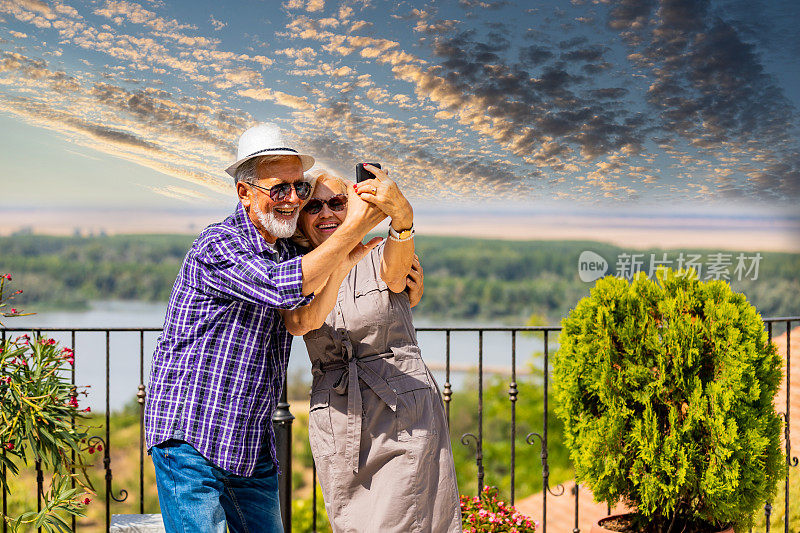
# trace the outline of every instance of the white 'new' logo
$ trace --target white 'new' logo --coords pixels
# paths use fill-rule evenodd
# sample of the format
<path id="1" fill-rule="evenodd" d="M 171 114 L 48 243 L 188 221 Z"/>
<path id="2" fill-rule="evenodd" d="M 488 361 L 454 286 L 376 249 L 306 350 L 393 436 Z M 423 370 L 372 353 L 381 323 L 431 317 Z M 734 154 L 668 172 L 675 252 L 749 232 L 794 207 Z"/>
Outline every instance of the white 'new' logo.
<path id="1" fill-rule="evenodd" d="M 592 251 L 583 251 L 579 257 L 578 268 L 580 279 L 584 282 L 592 282 L 604 276 L 608 268 L 608 263 L 603 257 Z"/>

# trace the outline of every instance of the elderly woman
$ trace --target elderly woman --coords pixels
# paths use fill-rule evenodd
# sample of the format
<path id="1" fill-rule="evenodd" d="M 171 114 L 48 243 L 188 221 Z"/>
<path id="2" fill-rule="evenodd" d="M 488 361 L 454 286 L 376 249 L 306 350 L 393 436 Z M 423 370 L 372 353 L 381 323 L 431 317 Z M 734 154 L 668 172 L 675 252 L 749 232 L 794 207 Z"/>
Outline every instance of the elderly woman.
<path id="1" fill-rule="evenodd" d="M 388 239 L 378 244 L 376 238 L 365 246 L 370 248 L 351 270 L 347 264 L 331 277 L 304 316 L 287 316 L 287 326 L 292 333 L 303 333 L 312 364 L 313 380 L 310 409 L 309 436 L 328 515 L 334 532 L 461 532 L 460 505 L 444 408 L 437 385 L 421 357 L 412 320 L 410 296 L 406 291 L 407 277 L 411 272 L 411 297 L 419 299 L 418 268 L 414 269 L 413 213 L 410 204 L 387 174 L 373 166 L 366 166 L 377 178 L 359 183 L 352 191 L 345 182 L 328 174 L 320 175 L 298 221 L 299 242 L 313 249 L 332 235 L 345 218 L 349 202 L 365 201 L 377 207 L 392 219 Z"/>

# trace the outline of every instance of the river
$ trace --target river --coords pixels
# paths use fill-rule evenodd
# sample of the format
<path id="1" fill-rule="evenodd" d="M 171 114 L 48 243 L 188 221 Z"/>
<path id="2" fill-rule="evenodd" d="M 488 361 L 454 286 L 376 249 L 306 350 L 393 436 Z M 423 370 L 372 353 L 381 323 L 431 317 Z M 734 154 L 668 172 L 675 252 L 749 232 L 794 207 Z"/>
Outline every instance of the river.
<path id="1" fill-rule="evenodd" d="M 112 301 L 95 303 L 87 311 L 48 311 L 31 316 L 3 319 L 6 328 L 16 328 L 12 334 L 20 334 L 37 328 L 160 328 L 163 324 L 166 304 Z M 138 332 L 113 332 L 109 337 L 109 406 L 113 412 L 134 399 L 140 382 L 140 341 Z M 77 332 L 75 341 L 76 361 L 75 366 L 76 384 L 90 386 L 88 396 L 81 399 L 81 406 L 89 406 L 94 411 L 105 411 L 106 373 L 106 335 L 102 332 Z M 445 334 L 441 332 L 419 332 L 418 337 L 423 356 L 441 386 L 445 383 Z M 511 334 L 504 332 L 485 332 L 484 337 L 484 366 L 496 369 L 511 369 Z M 478 332 L 451 332 L 451 365 L 460 369 L 478 365 Z M 517 335 L 517 367 L 519 373 L 524 373 L 533 354 L 542 350 L 542 336 Z M 289 364 L 290 373 L 310 376 L 310 365 L 305 345 L 301 338 L 295 338 Z M 496 327 L 504 324 L 488 322 L 449 321 L 445 322 L 417 319 L 414 324 L 418 327 Z M 144 336 L 143 357 L 144 384 L 148 379 L 151 358 L 158 332 L 146 332 Z M 464 386 L 463 372 L 454 372 L 450 379 L 456 391 Z M 69 346 L 71 341 L 70 333 L 57 333 L 49 334 L 64 346 Z"/>

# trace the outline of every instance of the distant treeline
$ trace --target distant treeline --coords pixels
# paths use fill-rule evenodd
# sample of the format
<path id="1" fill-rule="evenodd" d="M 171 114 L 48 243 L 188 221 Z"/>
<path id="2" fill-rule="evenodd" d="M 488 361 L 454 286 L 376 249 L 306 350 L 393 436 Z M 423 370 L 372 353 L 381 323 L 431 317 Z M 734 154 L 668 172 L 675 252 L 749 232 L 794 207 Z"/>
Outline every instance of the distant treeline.
<path id="1" fill-rule="evenodd" d="M 533 313 L 553 324 L 567 313 L 581 297 L 587 295 L 591 284 L 579 280 L 578 261 L 582 251 L 590 250 L 606 259 L 612 272 L 623 270 L 635 263 L 647 273 L 651 259 L 672 261 L 675 267 L 681 255 L 702 265 L 702 278 L 715 268 L 728 274 L 735 290 L 743 292 L 765 317 L 800 314 L 800 254 L 762 253 L 759 261 L 753 253 L 724 252 L 720 258 L 717 250 L 632 250 L 597 242 L 514 241 L 423 236 L 416 237 L 416 246 L 425 271 L 425 295 L 414 314 L 435 318 L 449 319 L 526 321 Z M 14 277 L 13 289 L 22 288 L 25 292 L 14 302 L 15 306 L 34 311 L 49 308 L 85 308 L 91 301 L 120 299 L 156 302 L 167 300 L 182 260 L 193 239 L 190 235 L 125 235 L 90 237 L 62 237 L 31 235 L 0 236 L 0 273 L 10 272 Z M 641 254 L 630 259 L 626 254 Z"/>

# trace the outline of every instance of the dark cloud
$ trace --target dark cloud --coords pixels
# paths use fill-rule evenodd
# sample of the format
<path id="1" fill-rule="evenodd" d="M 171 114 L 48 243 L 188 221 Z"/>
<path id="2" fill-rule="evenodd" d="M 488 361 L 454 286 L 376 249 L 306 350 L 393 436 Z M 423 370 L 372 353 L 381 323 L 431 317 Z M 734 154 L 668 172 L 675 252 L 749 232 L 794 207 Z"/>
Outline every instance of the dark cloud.
<path id="1" fill-rule="evenodd" d="M 77 129 L 84 131 L 99 140 L 111 141 L 115 144 L 145 149 L 151 152 L 160 152 L 161 150 L 156 145 L 130 133 L 101 126 L 76 119 L 68 120 L 68 123 Z"/>
<path id="2" fill-rule="evenodd" d="M 561 58 L 567 61 L 578 61 L 593 62 L 601 60 L 607 50 L 607 47 L 597 45 L 587 47 L 560 54 Z"/>
<path id="3" fill-rule="evenodd" d="M 563 50 L 583 45 L 588 43 L 588 38 L 581 36 L 582 37 L 577 37 L 559 42 L 558 47 Z"/>
<path id="4" fill-rule="evenodd" d="M 793 0 L 774 0 L 767 2 L 754 2 L 750 0 L 720 0 L 714 4 L 713 14 L 735 27 L 744 40 L 755 43 L 773 57 L 777 56 L 794 59 L 800 54 L 800 40 L 797 35 L 798 30 L 797 25 L 800 20 L 800 2 Z"/>
<path id="5" fill-rule="evenodd" d="M 633 153 L 639 151 L 643 140 L 637 120 L 629 120 L 630 113 L 623 110 L 609 111 L 606 100 L 623 97 L 626 90 L 617 88 L 599 88 L 598 92 L 584 91 L 584 86 L 592 86 L 595 82 L 580 72 L 579 64 L 587 62 L 598 70 L 603 70 L 600 62 L 607 49 L 603 46 L 590 44 L 584 37 L 561 42 L 558 47 L 566 61 L 550 62 L 556 55 L 553 49 L 539 44 L 527 45 L 518 51 L 519 62 L 508 61 L 509 42 L 489 36 L 479 40 L 475 30 L 448 37 L 438 37 L 432 52 L 443 60 L 428 72 L 447 81 L 447 86 L 423 87 L 423 93 L 430 91 L 448 92 L 453 96 L 448 99 L 451 109 L 457 110 L 468 94 L 480 98 L 487 117 L 494 119 L 497 125 L 491 136 L 519 156 L 534 155 L 546 138 L 557 139 L 560 144 L 577 146 L 584 156 L 591 158 L 610 153 L 625 147 Z M 552 158 L 567 151 L 561 151 L 547 156 Z"/>
<path id="6" fill-rule="evenodd" d="M 357 151 L 351 143 L 345 140 L 329 131 L 324 131 L 303 140 L 306 147 L 313 156 L 319 161 L 330 167 L 344 177 L 351 179 L 351 173 L 350 169 L 341 168 L 341 162 L 346 161 L 352 162 L 357 160 Z"/>
<path id="7" fill-rule="evenodd" d="M 467 9 L 477 8 L 490 9 L 499 9 L 510 4 L 505 0 L 459 0 L 459 4 L 462 8 Z"/>
<path id="8" fill-rule="evenodd" d="M 711 142 L 767 135 L 774 137 L 790 129 L 791 106 L 772 79 L 765 72 L 755 46 L 742 40 L 735 28 L 718 18 L 709 15 L 709 1 L 687 0 L 662 0 L 657 7 L 652 3 L 644 2 L 637 5 L 624 1 L 612 10 L 609 26 L 637 31 L 644 45 L 638 52 L 638 64 L 652 70 L 654 78 L 647 99 L 660 113 L 661 126 L 666 130 L 692 140 L 700 136 Z M 636 21 L 657 14 L 653 26 L 636 26 Z"/>
<path id="9" fill-rule="evenodd" d="M 655 0 L 621 0 L 615 4 L 615 6 L 611 11 L 608 24 L 610 28 L 617 30 L 634 30 L 639 29 L 647 25 L 648 20 L 655 4 Z"/>
<path id="10" fill-rule="evenodd" d="M 169 130 L 171 134 L 180 136 L 200 144 L 211 145 L 221 150 L 233 152 L 236 145 L 229 139 L 223 139 L 198 123 L 205 113 L 213 116 L 213 110 L 206 105 L 187 103 L 176 106 L 170 93 L 157 89 L 146 89 L 134 92 L 130 92 L 123 88 L 105 83 L 95 83 L 90 93 L 99 101 L 122 113 L 129 114 L 137 123 L 150 127 Z M 226 124 L 222 131 L 242 131 L 246 126 L 246 121 L 232 115 L 223 116 L 218 113 L 215 125 Z"/>
<path id="11" fill-rule="evenodd" d="M 794 191 L 795 187 L 769 185 L 781 176 L 790 184 L 797 174 L 797 161 L 787 155 L 793 109 L 764 68 L 755 45 L 741 38 L 735 27 L 715 15 L 708 0 L 620 0 L 607 9 L 607 26 L 618 32 L 635 66 L 649 77 L 633 83 L 603 86 L 614 67 L 611 44 L 592 42 L 588 36 L 566 37 L 554 45 L 532 35 L 536 41 L 514 50 L 502 31 L 481 35 L 474 29 L 449 36 L 439 35 L 433 41 L 432 50 L 439 63 L 429 69 L 418 90 L 421 95 L 436 93 L 450 111 L 470 110 L 482 105 L 490 122 L 474 121 L 475 127 L 518 156 L 528 156 L 557 170 L 563 167 L 565 158 L 578 151 L 585 161 L 625 151 L 628 156 L 640 153 L 649 138 L 671 150 L 678 142 L 715 157 L 723 152 L 721 146 L 757 147 L 751 155 L 765 162 L 762 169 L 750 172 L 752 185 L 759 184 L 766 190 Z M 458 171 L 485 174 L 489 169 L 467 162 Z M 764 151 L 771 143 L 776 149 L 767 155 Z M 657 114 L 643 112 L 646 105 Z"/>
<path id="12" fill-rule="evenodd" d="M 749 179 L 749 183 L 753 187 L 755 195 L 767 200 L 783 200 L 787 198 L 800 199 L 800 152 L 792 152 L 779 160 L 766 165 L 762 168 L 754 171 Z"/>
<path id="13" fill-rule="evenodd" d="M 546 67 L 540 74 L 538 80 L 533 82 L 534 87 L 546 95 L 552 97 L 571 97 L 570 88 L 583 80 L 583 76 L 577 76 L 570 73 L 561 65 Z"/>
<path id="14" fill-rule="evenodd" d="M 521 49 L 519 54 L 520 62 L 533 66 L 537 66 L 542 64 L 554 57 L 554 53 L 547 48 L 537 45 L 531 45 Z"/>
<path id="15" fill-rule="evenodd" d="M 589 75 L 596 75 L 609 70 L 614 66 L 608 62 L 602 62 L 604 63 L 592 64 L 593 63 L 582 65 L 580 70 Z"/>
<path id="16" fill-rule="evenodd" d="M 795 110 L 763 65 L 762 57 L 754 42 L 745 40 L 735 26 L 724 20 L 712 9 L 708 0 L 679 0 L 639 1 L 622 0 L 611 9 L 608 26 L 620 31 L 628 43 L 638 66 L 649 71 L 653 75 L 646 101 L 659 113 L 656 122 L 661 133 L 673 139 L 680 138 L 696 149 L 718 150 L 722 142 L 745 147 L 751 152 L 758 153 L 765 166 L 750 183 L 759 185 L 768 197 L 774 190 L 797 195 L 797 187 L 774 185 L 780 175 L 786 183 L 797 182 L 798 160 L 793 154 L 797 144 L 792 135 Z"/>
<path id="17" fill-rule="evenodd" d="M 462 178 L 468 180 L 486 180 L 494 182 L 509 183 L 515 183 L 520 181 L 520 178 L 512 171 L 500 165 L 490 165 L 477 160 L 471 160 L 457 166 L 457 171 Z"/>
<path id="18" fill-rule="evenodd" d="M 622 88 L 606 88 L 604 89 L 599 89 L 591 90 L 590 92 L 593 97 L 597 99 L 619 99 L 623 97 L 629 93 L 628 89 Z"/>

